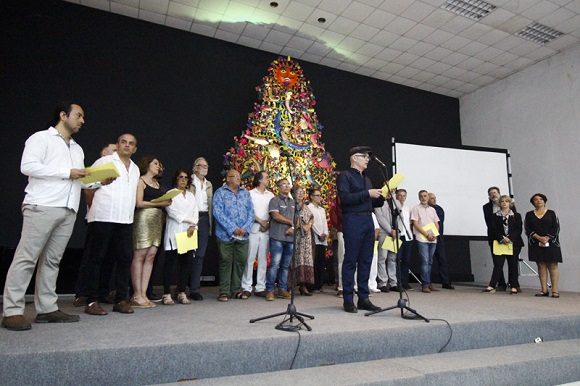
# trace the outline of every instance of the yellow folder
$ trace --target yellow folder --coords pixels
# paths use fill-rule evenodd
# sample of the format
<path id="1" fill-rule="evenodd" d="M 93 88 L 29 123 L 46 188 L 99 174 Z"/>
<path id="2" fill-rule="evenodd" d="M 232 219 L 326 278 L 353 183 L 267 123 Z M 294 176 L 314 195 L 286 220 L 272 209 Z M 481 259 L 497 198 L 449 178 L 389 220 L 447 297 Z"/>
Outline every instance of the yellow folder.
<path id="1" fill-rule="evenodd" d="M 513 255 L 513 243 L 500 243 L 496 240 L 494 240 L 493 245 L 493 254 L 496 255 Z"/>
<path id="2" fill-rule="evenodd" d="M 397 241 L 397 246 L 395 250 L 395 245 L 394 240 L 391 236 L 387 236 L 384 241 L 381 247 L 382 249 L 386 249 L 389 251 L 394 252 L 398 252 L 402 243 L 402 242 L 399 238 Z"/>
<path id="3" fill-rule="evenodd" d="M 439 236 L 439 232 L 435 224 L 434 223 L 430 223 L 425 225 L 421 228 L 427 232 L 431 231 L 435 237 Z M 423 241 L 427 241 L 427 238 L 425 237 L 421 234 L 419 234 L 419 238 Z"/>
<path id="4" fill-rule="evenodd" d="M 80 179 L 81 183 L 88 184 L 98 182 L 108 179 L 108 178 L 119 177 L 120 175 L 117 169 L 113 163 L 109 162 L 104 164 L 92 167 L 84 168 L 90 174 Z"/>
<path id="5" fill-rule="evenodd" d="M 194 231 L 191 237 L 187 237 L 187 231 L 175 234 L 176 238 L 178 254 L 183 254 L 191 250 L 194 250 L 198 248 L 198 239 L 197 230 Z"/>
<path id="6" fill-rule="evenodd" d="M 163 195 L 157 198 L 151 200 L 152 203 L 158 203 L 164 201 L 169 200 L 175 197 L 181 193 L 183 193 L 183 190 L 177 189 L 175 188 L 170 190 Z"/>
<path id="7" fill-rule="evenodd" d="M 404 179 L 404 175 L 397 173 L 388 181 L 388 186 L 392 189 L 393 189 L 399 186 Z M 389 193 L 386 183 L 382 188 L 381 194 L 382 194 L 384 198 L 388 198 Z"/>

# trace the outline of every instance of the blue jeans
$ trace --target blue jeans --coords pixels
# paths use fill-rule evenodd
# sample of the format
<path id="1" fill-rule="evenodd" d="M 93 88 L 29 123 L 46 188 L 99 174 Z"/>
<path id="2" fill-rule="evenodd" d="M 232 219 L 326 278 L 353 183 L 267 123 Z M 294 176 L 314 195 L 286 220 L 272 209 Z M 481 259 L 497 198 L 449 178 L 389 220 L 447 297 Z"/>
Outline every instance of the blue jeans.
<path id="1" fill-rule="evenodd" d="M 437 244 L 433 243 L 421 242 L 417 241 L 417 245 L 419 254 L 421 258 L 421 279 L 423 288 L 431 284 L 431 270 L 433 261 L 433 257 Z"/>
<path id="2" fill-rule="evenodd" d="M 374 240 L 374 227 L 371 215 L 365 216 L 347 213 L 343 215 L 343 228 L 345 244 L 345 252 L 342 271 L 343 295 L 344 302 L 353 302 L 354 284 L 354 280 L 355 270 L 357 276 L 356 281 L 358 285 L 358 299 L 368 299 L 369 293 L 368 283 L 373 256 Z"/>
<path id="3" fill-rule="evenodd" d="M 270 239 L 270 248 L 271 258 L 270 265 L 268 268 L 266 278 L 266 292 L 273 292 L 276 279 L 278 279 L 278 288 L 288 290 L 287 282 L 289 269 L 291 263 L 293 252 L 293 248 L 294 246 L 292 242 L 282 241 Z"/>

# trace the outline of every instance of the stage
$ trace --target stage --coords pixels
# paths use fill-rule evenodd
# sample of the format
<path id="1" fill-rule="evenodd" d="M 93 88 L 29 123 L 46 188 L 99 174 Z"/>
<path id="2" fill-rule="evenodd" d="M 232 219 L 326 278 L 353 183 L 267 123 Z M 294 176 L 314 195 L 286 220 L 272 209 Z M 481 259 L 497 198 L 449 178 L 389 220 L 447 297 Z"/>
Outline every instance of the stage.
<path id="1" fill-rule="evenodd" d="M 61 296 L 60 304 L 62 311 L 81 314 L 81 322 L 71 324 L 33 324 L 32 331 L 16 332 L 0 329 L 0 384 L 96 385 L 101 384 L 156 384 L 189 381 L 193 384 L 381 384 L 556 384 L 580 380 L 580 298 L 580 294 L 562 292 L 560 299 L 534 297 L 535 289 L 524 289 L 524 293 L 513 295 L 506 293 L 484 294 L 478 286 L 456 286 L 457 290 L 442 290 L 429 294 L 409 290 L 410 306 L 432 321 L 402 319 L 398 309 L 366 317 L 363 312 L 349 314 L 342 311 L 342 301 L 330 288 L 311 297 L 296 296 L 297 311 L 314 315 L 316 319 L 307 321 L 314 331 L 285 332 L 274 329 L 283 317 L 250 323 L 250 319 L 286 310 L 288 301 L 279 299 L 269 302 L 257 297 L 223 303 L 216 301 L 217 289 L 212 287 L 201 288 L 206 300 L 189 305 L 159 306 L 152 309 L 137 309 L 132 316 L 113 313 L 103 317 L 86 315 L 72 305 L 72 296 Z M 397 304 L 397 293 L 379 293 L 370 299 L 381 308 Z M 34 315 L 33 305 L 28 304 L 26 316 L 30 318 Z M 103 305 L 110 312 L 111 305 Z"/>

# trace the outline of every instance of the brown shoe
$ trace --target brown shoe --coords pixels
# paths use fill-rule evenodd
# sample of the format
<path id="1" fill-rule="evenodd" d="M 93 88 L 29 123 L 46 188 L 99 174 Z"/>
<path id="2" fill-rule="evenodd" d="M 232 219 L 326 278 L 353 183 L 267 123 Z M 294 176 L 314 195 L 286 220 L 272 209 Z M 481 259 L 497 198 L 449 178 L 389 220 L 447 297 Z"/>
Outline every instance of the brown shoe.
<path id="1" fill-rule="evenodd" d="M 254 292 L 254 296 L 259 297 L 264 297 L 262 298 L 266 297 L 267 291 L 263 290 L 265 291 L 262 291 Z"/>
<path id="2" fill-rule="evenodd" d="M 440 291 L 434 287 L 432 286 L 434 285 L 429 285 L 429 288 L 431 292 L 435 292 Z"/>
<path id="3" fill-rule="evenodd" d="M 87 297 L 85 296 L 78 296 L 80 297 L 75 297 L 75 299 L 73 301 L 73 306 L 76 307 L 80 307 L 87 306 Z"/>
<path id="4" fill-rule="evenodd" d="M 427 286 L 426 286 L 422 288 L 422 292 L 425 293 L 431 293 L 431 289 Z"/>
<path id="5" fill-rule="evenodd" d="M 103 316 L 108 314 L 100 305 L 97 301 L 92 302 L 86 306 L 84 312 L 90 315 Z"/>
<path id="6" fill-rule="evenodd" d="M 278 292 L 277 297 L 283 299 L 291 299 L 291 295 L 290 292 L 282 289 L 281 288 Z"/>
<path id="7" fill-rule="evenodd" d="M 53 311 L 55 312 L 41 314 L 37 314 L 35 321 L 37 323 L 67 323 L 78 322 L 81 318 L 77 315 L 70 315 L 63 312 L 59 310 Z"/>
<path id="8" fill-rule="evenodd" d="M 275 298 L 274 293 L 272 292 L 266 292 L 265 299 L 268 301 L 273 301 Z"/>
<path id="9" fill-rule="evenodd" d="M 116 303 L 113 306 L 113 312 L 117 312 L 126 314 L 130 314 L 134 313 L 134 311 L 130 304 L 128 300 L 123 300 Z"/>
<path id="10" fill-rule="evenodd" d="M 16 331 L 22 331 L 31 329 L 31 324 L 25 319 L 23 315 L 15 315 L 13 316 L 4 316 L 2 319 L 1 326 L 9 330 Z"/>

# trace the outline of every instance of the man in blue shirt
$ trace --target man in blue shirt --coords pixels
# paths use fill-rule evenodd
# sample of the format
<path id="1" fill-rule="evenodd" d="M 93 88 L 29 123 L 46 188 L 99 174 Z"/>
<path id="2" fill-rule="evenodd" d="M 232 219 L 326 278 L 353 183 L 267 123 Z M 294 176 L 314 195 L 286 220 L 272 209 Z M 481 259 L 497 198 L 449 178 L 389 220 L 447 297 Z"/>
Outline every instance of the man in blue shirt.
<path id="1" fill-rule="evenodd" d="M 381 308 L 372 304 L 368 298 L 369 292 L 368 283 L 373 254 L 375 235 L 372 217 L 373 208 L 382 206 L 385 200 L 381 194 L 381 189 L 373 189 L 370 179 L 365 174 L 372 152 L 369 146 L 357 146 L 349 150 L 351 168 L 342 172 L 337 179 L 337 187 L 342 207 L 343 229 L 345 244 L 345 253 L 342 271 L 344 310 L 350 313 L 357 313 L 357 308 L 353 302 L 354 286 L 354 274 L 357 270 L 358 296 L 357 307 L 364 310 L 375 311 Z"/>
<path id="2" fill-rule="evenodd" d="M 254 221 L 254 213 L 250 193 L 240 186 L 240 174 L 235 170 L 228 170 L 226 177 L 226 184 L 216 190 L 213 199 L 213 213 L 216 223 L 216 236 L 221 257 L 219 265 L 220 287 L 218 301 L 228 301 L 230 296 L 241 298 L 241 279 L 248 254 L 248 240 L 251 228 Z"/>

